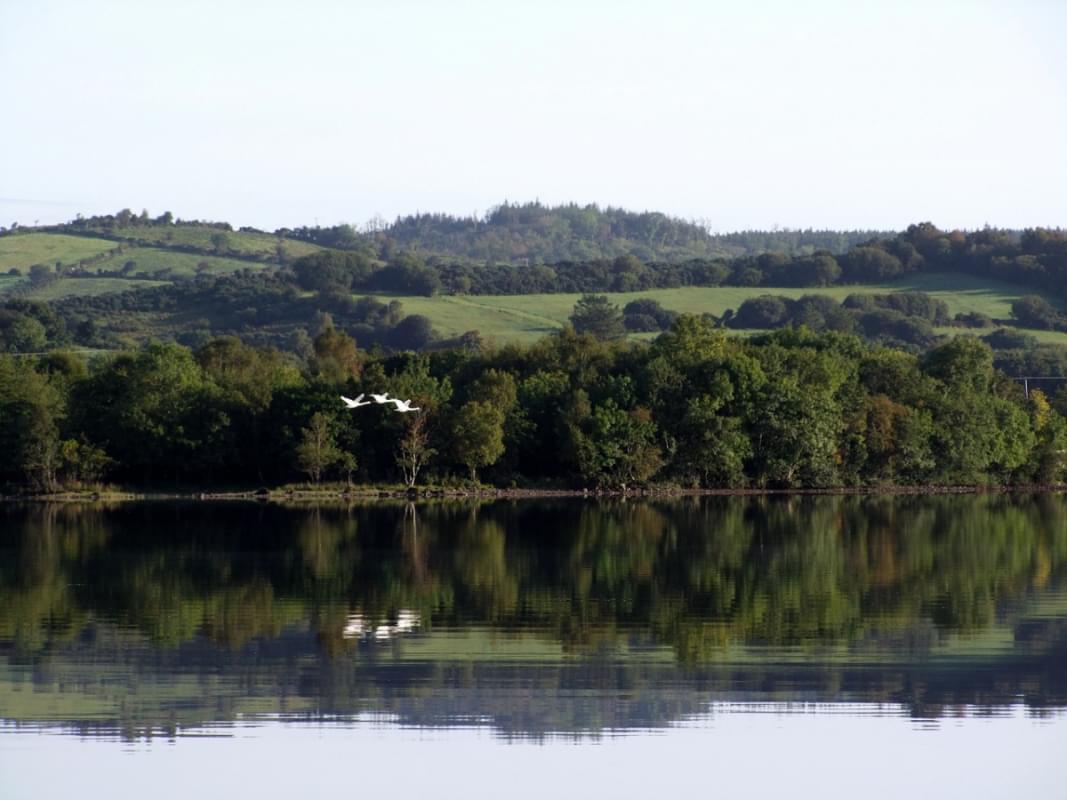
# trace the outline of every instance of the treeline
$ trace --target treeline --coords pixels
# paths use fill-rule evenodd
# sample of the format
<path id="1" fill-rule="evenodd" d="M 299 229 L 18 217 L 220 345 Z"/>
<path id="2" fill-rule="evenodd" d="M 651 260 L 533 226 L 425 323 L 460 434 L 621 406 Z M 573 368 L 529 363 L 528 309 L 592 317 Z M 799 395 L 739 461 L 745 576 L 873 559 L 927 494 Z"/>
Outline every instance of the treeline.
<path id="1" fill-rule="evenodd" d="M 786 328 L 801 328 L 814 333 L 835 332 L 861 336 L 867 344 L 920 352 L 947 341 L 948 335 L 940 335 L 934 326 L 951 326 L 977 335 L 993 350 L 995 367 L 1009 376 L 1057 378 L 1067 377 L 1067 347 L 1058 344 L 1042 343 L 1032 334 L 1013 328 L 995 327 L 996 321 L 977 313 L 962 313 L 950 318 L 948 304 L 924 293 L 851 294 L 840 303 L 826 296 L 808 295 L 797 298 L 767 295 L 745 300 L 737 310 L 728 309 L 721 317 L 705 313 L 701 318 L 720 327 L 744 330 L 776 330 Z M 569 321 L 575 330 L 609 340 L 621 338 L 628 332 L 658 332 L 669 329 L 679 314 L 662 307 L 658 301 L 646 297 L 632 301 L 620 308 L 605 295 L 583 295 L 575 305 Z M 1030 298 L 1023 298 L 1012 305 L 1026 304 Z"/>
<path id="2" fill-rule="evenodd" d="M 70 233 L 76 231 L 90 232 L 109 231 L 128 231 L 132 229 L 154 227 L 185 226 L 214 228 L 222 232 L 231 232 L 235 229 L 229 222 L 194 220 L 185 220 L 177 218 L 168 210 L 155 217 L 150 215 L 147 209 L 143 209 L 138 215 L 129 208 L 124 208 L 113 214 L 93 215 L 87 217 L 79 214 L 75 219 L 64 224 L 50 227 L 49 229 L 65 229 L 61 232 Z M 262 232 L 252 228 L 241 228 L 242 231 Z"/>
<path id="3" fill-rule="evenodd" d="M 914 225 L 893 238 L 871 240 L 838 256 L 826 251 L 801 256 L 774 253 L 725 259 L 695 258 L 677 262 L 645 261 L 631 254 L 578 261 L 539 262 L 524 266 L 445 263 L 410 252 L 392 253 L 384 263 L 363 253 L 327 251 L 299 258 L 293 266 L 298 282 L 307 288 L 353 291 L 390 291 L 427 295 L 437 293 L 482 295 L 560 293 L 620 292 L 688 286 L 736 286 L 817 287 L 841 284 L 884 283 L 920 273 L 957 272 L 1003 280 L 1062 295 L 1067 284 L 1067 234 L 1060 230 L 1029 229 L 1020 235 L 991 229 L 970 233 L 940 231 L 929 223 Z M 1063 320 L 1053 315 L 1050 308 L 1036 307 L 1032 314 L 1045 327 L 1063 326 Z"/>
<path id="4" fill-rule="evenodd" d="M 358 349 L 350 337 L 328 325 L 313 341 L 304 361 L 271 349 L 254 349 L 233 338 L 213 340 L 195 350 L 169 343 L 86 362 L 70 354 L 0 359 L 0 448 L 4 480 L 44 489 L 105 478 L 128 483 L 273 484 L 300 479 L 408 483 L 485 479 L 498 486 L 523 485 L 623 488 L 655 483 L 689 487 L 817 487 L 910 484 L 1040 483 L 1062 481 L 1067 438 L 1064 395 L 1051 402 L 1040 391 L 1024 397 L 1021 386 L 996 372 L 991 348 L 964 335 L 919 356 L 867 346 L 855 336 L 788 329 L 745 340 L 729 339 L 709 322 L 683 314 L 651 345 L 604 341 L 568 329 L 527 348 L 456 348 L 426 353 L 377 356 Z M 379 405 L 348 412 L 338 396 L 382 391 L 414 402 L 422 411 L 403 415 Z"/>
<path id="5" fill-rule="evenodd" d="M 887 294 L 852 294 L 839 303 L 825 295 L 807 295 L 795 299 L 783 296 L 766 295 L 746 300 L 735 310 L 727 310 L 718 321 L 728 328 L 766 330 L 802 326 L 816 332 L 829 331 L 861 335 L 869 342 L 897 348 L 920 350 L 928 348 L 943 339 L 934 328 L 951 326 L 986 332 L 978 334 L 995 350 L 1014 350 L 1035 354 L 1027 358 L 1032 363 L 1044 364 L 1031 370 L 1004 369 L 1010 374 L 1028 375 L 1067 376 L 1063 363 L 1067 350 L 1063 345 L 1043 344 L 1033 335 L 1017 329 L 995 327 L 999 321 L 973 311 L 950 316 L 948 304 L 919 291 Z M 1015 322 L 1028 328 L 1067 331 L 1067 319 L 1045 300 L 1036 296 L 1028 296 L 1012 302 L 1012 316 Z"/>
<path id="6" fill-rule="evenodd" d="M 821 295 L 808 295 L 796 299 L 768 295 L 744 301 L 735 312 L 727 310 L 722 320 L 726 326 L 737 329 L 772 329 L 803 326 L 813 331 L 833 331 L 861 335 L 868 341 L 887 346 L 909 349 L 925 349 L 935 344 L 940 338 L 934 327 L 953 323 L 947 304 L 924 293 L 916 293 L 858 294 L 850 295 L 839 303 L 832 298 Z"/>

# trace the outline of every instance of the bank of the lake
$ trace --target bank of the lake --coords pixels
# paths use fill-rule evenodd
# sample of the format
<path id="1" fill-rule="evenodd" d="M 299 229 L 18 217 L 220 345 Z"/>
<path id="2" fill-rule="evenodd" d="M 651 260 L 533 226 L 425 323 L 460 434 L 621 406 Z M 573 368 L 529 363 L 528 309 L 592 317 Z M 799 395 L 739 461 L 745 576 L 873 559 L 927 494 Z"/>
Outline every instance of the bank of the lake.
<path id="1" fill-rule="evenodd" d="M 619 489 L 585 488 L 501 488 L 482 485 L 407 487 L 393 485 L 365 486 L 326 485 L 318 487 L 303 485 L 248 489 L 200 487 L 162 488 L 127 488 L 105 487 L 89 490 L 0 494 L 0 502 L 69 502 L 73 503 L 154 500 L 196 500 L 208 502 L 233 500 L 275 502 L 341 501 L 360 502 L 382 499 L 400 499 L 412 501 L 443 499 L 465 500 L 526 499 L 550 498 L 657 499 L 693 497 L 826 496 L 910 496 L 914 495 L 1061 494 L 1067 492 L 1067 484 L 1057 484 L 859 486 L 855 487 L 789 488 L 750 487 L 705 489 L 668 486 Z"/>

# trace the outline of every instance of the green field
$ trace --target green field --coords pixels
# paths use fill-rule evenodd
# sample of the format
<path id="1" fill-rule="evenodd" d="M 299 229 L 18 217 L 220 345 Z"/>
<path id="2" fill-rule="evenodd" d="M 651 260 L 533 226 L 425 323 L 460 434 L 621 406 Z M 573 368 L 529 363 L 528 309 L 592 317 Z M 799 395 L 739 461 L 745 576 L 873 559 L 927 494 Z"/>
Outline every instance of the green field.
<path id="1" fill-rule="evenodd" d="M 222 274 L 248 268 L 260 269 L 266 266 L 260 263 L 237 259 L 195 254 L 152 248 L 136 248 L 126 248 L 123 253 L 114 255 L 92 265 L 90 270 L 102 269 L 108 271 L 121 270 L 128 261 L 135 262 L 134 273 L 142 272 L 155 273 L 169 270 L 172 275 L 185 277 L 196 275 L 198 264 L 207 263 L 209 274 Z"/>
<path id="2" fill-rule="evenodd" d="M 95 296 L 125 291 L 140 288 L 147 288 L 164 285 L 164 281 L 141 280 L 117 278 L 92 278 L 64 277 L 42 288 L 31 292 L 27 295 L 30 299 L 50 301 L 73 296 Z"/>
<path id="3" fill-rule="evenodd" d="M 187 225 L 131 227 L 116 231 L 114 235 L 134 241 L 142 241 L 162 245 L 191 246 L 208 250 L 214 250 L 212 236 L 221 233 L 227 237 L 227 247 L 231 252 L 248 255 L 266 255 L 274 259 L 278 239 L 273 234 L 227 231 L 207 226 Z M 294 258 L 321 250 L 319 246 L 304 242 L 289 240 L 284 240 L 284 248 L 287 256 Z"/>
<path id="4" fill-rule="evenodd" d="M 10 276 L 5 274 L 0 276 L 0 295 L 7 291 L 22 283 L 25 279 L 20 277 Z"/>
<path id="5" fill-rule="evenodd" d="M 7 273 L 13 266 L 24 271 L 33 265 L 43 264 L 53 267 L 57 261 L 65 265 L 69 265 L 115 248 L 118 244 L 110 240 L 59 234 L 33 233 L 27 234 L 8 235 L 0 237 L 0 272 Z"/>
<path id="6" fill-rule="evenodd" d="M 915 276 L 905 281 L 874 285 L 798 289 L 765 287 L 692 287 L 650 290 L 631 293 L 607 293 L 612 301 L 621 306 L 636 298 L 653 298 L 666 308 L 678 312 L 721 315 L 728 309 L 736 309 L 744 300 L 768 294 L 795 298 L 811 294 L 826 295 L 840 301 L 849 295 L 914 291 L 924 292 L 947 303 L 951 313 L 978 312 L 999 320 L 1010 320 L 1012 301 L 1035 291 L 1016 285 L 952 272 Z M 454 336 L 473 329 L 500 341 L 533 341 L 562 326 L 567 320 L 580 294 L 532 294 L 507 296 L 453 296 L 380 298 L 401 300 L 405 313 L 426 315 L 443 336 Z M 1042 340 L 1067 342 L 1067 335 L 1048 332 L 1035 332 Z"/>

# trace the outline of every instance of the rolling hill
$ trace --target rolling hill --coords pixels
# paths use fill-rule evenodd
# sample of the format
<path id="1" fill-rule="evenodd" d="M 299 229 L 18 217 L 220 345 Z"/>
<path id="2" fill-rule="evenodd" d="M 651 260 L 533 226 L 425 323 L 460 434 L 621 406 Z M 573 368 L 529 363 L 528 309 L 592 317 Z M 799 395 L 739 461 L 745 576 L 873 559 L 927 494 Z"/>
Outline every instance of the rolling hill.
<path id="1" fill-rule="evenodd" d="M 617 208 L 570 204 L 548 207 L 538 202 L 515 204 L 505 203 L 490 210 L 484 217 L 460 217 L 443 214 L 417 214 L 398 218 L 395 222 L 364 236 L 374 241 L 384 242 L 428 256 L 483 263 L 532 264 L 590 260 L 630 255 L 646 261 L 677 262 L 695 258 L 726 258 L 772 252 L 803 256 L 822 249 L 839 254 L 852 246 L 885 233 L 876 231 L 781 230 L 713 234 L 704 224 L 654 212 L 635 212 Z"/>
<path id="2" fill-rule="evenodd" d="M 1011 302 L 1034 292 L 1020 285 L 955 273 L 917 274 L 906 280 L 876 284 L 835 286 L 826 288 L 718 287 L 688 287 L 677 289 L 657 289 L 626 293 L 607 293 L 608 298 L 620 307 L 637 298 L 655 299 L 668 310 L 685 313 L 722 315 L 727 309 L 737 309 L 745 300 L 765 295 L 776 295 L 794 298 L 812 294 L 827 296 L 839 301 L 852 294 L 874 294 L 904 292 L 924 292 L 947 303 L 952 314 L 976 312 L 1011 325 Z M 401 301 L 406 312 L 427 316 L 442 335 L 450 337 L 474 330 L 500 341 L 529 342 L 560 328 L 566 323 L 580 294 L 529 294 L 506 296 L 379 297 L 383 300 L 396 299 Z M 1067 345 L 1067 334 L 1042 330 L 1040 339 Z"/>
<path id="3" fill-rule="evenodd" d="M 82 260 L 97 256 L 117 248 L 117 243 L 106 239 L 82 236 L 48 233 L 29 233 L 24 234 L 0 236 L 0 273 L 8 273 L 12 268 L 24 272 L 34 265 L 41 264 L 52 267 L 58 262 L 65 266 L 75 264 Z"/>

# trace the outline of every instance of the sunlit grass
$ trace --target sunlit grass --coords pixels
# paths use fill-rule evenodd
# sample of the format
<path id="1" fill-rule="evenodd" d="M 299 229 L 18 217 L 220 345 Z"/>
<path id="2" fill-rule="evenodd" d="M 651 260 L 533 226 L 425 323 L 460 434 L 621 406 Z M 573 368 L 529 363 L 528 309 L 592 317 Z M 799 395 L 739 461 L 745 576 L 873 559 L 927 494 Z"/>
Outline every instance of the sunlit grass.
<path id="1" fill-rule="evenodd" d="M 629 293 L 606 293 L 620 307 L 637 298 L 654 298 L 667 309 L 685 313 L 722 315 L 728 309 L 737 309 L 745 300 L 769 294 L 795 298 L 812 294 L 828 296 L 840 301 L 850 295 L 898 292 L 924 292 L 947 303 L 951 314 L 977 312 L 998 320 L 1011 320 L 1011 302 L 1035 291 L 1022 286 L 955 273 L 916 275 L 903 282 L 799 289 L 767 287 L 691 287 L 651 290 Z M 580 294 L 531 294 L 527 295 L 478 296 L 398 297 L 406 313 L 426 315 L 443 336 L 453 336 L 477 329 L 484 336 L 503 341 L 531 342 L 561 327 L 568 321 Z M 1042 340 L 1067 342 L 1057 338 L 1064 335 L 1039 332 Z"/>
<path id="2" fill-rule="evenodd" d="M 171 226 L 152 226 L 123 228 L 115 232 L 118 236 L 144 242 L 157 243 L 161 245 L 191 246 L 208 250 L 214 249 L 213 235 L 221 234 L 226 237 L 226 248 L 232 252 L 250 255 L 265 255 L 274 258 L 278 240 L 273 234 L 228 231 L 208 226 L 192 225 L 175 225 Z M 316 245 L 299 241 L 285 240 L 283 246 L 287 256 L 293 258 L 308 254 L 323 249 Z"/>
<path id="3" fill-rule="evenodd" d="M 222 274 L 248 268 L 259 269 L 267 266 L 253 261 L 172 251 L 155 248 L 127 248 L 123 253 L 117 254 L 92 265 L 92 269 L 102 269 L 108 271 L 120 270 L 128 261 L 133 261 L 135 265 L 133 272 L 155 273 L 169 269 L 171 274 L 185 277 L 196 275 L 199 264 L 206 264 L 208 274 Z"/>
<path id="4" fill-rule="evenodd" d="M 148 288 L 165 285 L 165 281 L 160 281 L 114 278 L 92 278 L 64 277 L 42 288 L 32 291 L 28 296 L 33 299 L 50 301 L 73 296 L 95 296 L 141 288 Z"/>
<path id="5" fill-rule="evenodd" d="M 14 266 L 25 272 L 31 265 L 42 264 L 53 267 L 57 261 L 65 265 L 69 265 L 115 248 L 119 244 L 109 240 L 86 237 L 44 233 L 8 235 L 0 237 L 0 271 L 5 273 Z"/>

